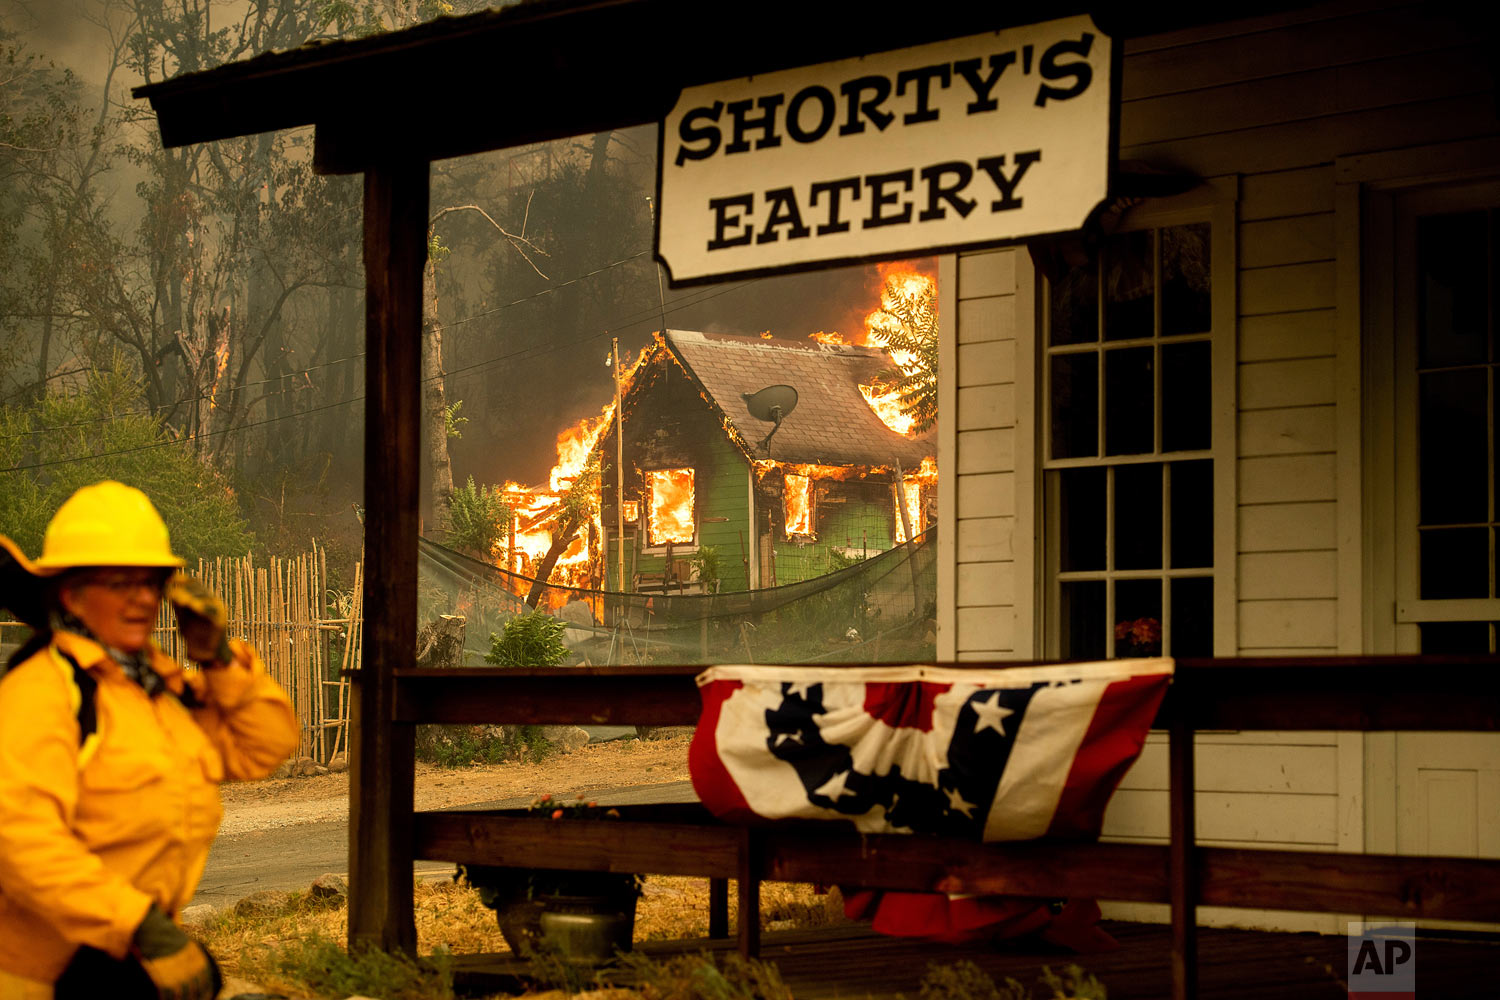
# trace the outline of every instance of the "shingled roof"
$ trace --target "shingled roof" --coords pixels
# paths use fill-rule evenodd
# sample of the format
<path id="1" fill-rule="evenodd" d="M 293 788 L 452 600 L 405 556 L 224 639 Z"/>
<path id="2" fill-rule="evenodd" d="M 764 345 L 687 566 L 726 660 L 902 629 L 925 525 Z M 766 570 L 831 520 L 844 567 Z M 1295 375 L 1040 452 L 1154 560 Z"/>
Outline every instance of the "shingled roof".
<path id="1" fill-rule="evenodd" d="M 789 384 L 798 391 L 798 404 L 771 441 L 770 457 L 782 462 L 830 465 L 890 466 L 898 459 L 907 470 L 917 467 L 924 457 L 936 456 L 936 429 L 911 438 L 894 432 L 881 421 L 862 396 L 858 386 L 872 384 L 890 361 L 885 352 L 875 348 L 672 330 L 664 335 L 667 348 L 702 387 L 744 440 L 756 445 L 771 427 L 751 416 L 741 395 L 775 384 Z"/>

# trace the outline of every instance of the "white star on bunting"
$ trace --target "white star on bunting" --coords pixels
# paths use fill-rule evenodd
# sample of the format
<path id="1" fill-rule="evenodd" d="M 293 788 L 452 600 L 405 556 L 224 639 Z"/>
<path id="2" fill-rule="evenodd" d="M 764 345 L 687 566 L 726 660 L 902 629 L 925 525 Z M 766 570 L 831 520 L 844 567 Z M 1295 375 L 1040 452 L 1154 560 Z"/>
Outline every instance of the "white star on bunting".
<path id="1" fill-rule="evenodd" d="M 975 804 L 967 802 L 957 790 L 941 789 L 948 798 L 949 802 L 949 810 L 960 812 L 967 818 L 972 818 L 972 811 L 975 807 Z"/>
<path id="2" fill-rule="evenodd" d="M 846 770 L 837 773 L 821 786 L 815 790 L 815 794 L 826 796 L 836 803 L 843 797 L 857 794 L 845 787 L 850 772 Z"/>
<path id="3" fill-rule="evenodd" d="M 998 703 L 1000 696 L 999 691 L 993 691 L 985 701 L 970 702 L 978 717 L 974 729 L 976 734 L 986 729 L 995 729 L 1002 737 L 1007 735 L 1003 725 L 1003 720 L 1014 713 L 1014 711 Z"/>

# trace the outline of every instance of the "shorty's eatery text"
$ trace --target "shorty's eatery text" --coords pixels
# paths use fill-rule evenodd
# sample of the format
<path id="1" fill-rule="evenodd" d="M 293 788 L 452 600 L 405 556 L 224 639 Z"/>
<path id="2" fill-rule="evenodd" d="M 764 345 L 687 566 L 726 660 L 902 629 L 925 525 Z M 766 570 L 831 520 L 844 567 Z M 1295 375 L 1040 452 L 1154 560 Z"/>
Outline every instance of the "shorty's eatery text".
<path id="1" fill-rule="evenodd" d="M 1111 42 L 1085 15 L 685 90 L 661 128 L 658 252 L 677 282 L 785 267 L 967 246 L 1077 228 L 1106 194 L 1110 158 Z"/>

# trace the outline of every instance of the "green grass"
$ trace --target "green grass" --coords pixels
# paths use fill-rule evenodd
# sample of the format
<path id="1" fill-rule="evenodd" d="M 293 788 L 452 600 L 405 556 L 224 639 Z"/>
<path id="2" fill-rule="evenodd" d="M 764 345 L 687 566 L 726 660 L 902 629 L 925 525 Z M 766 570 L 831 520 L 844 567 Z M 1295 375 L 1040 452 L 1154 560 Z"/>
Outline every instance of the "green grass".
<path id="1" fill-rule="evenodd" d="M 369 948 L 346 951 L 343 946 L 319 934 L 314 934 L 284 944 L 273 957 L 272 966 L 278 974 L 301 983 L 320 996 L 345 997 L 356 995 L 378 996 L 385 1000 L 453 1000 L 451 959 L 446 953 L 438 952 L 424 959 L 414 959 Z"/>
<path id="2" fill-rule="evenodd" d="M 493 734 L 491 727 L 455 725 L 423 725 L 417 727 L 415 752 L 417 760 L 447 768 L 459 768 L 479 764 L 493 764 L 516 762 L 540 763 L 556 753 L 556 746 L 544 736 L 542 726 L 528 725 L 516 728 L 507 739 Z"/>

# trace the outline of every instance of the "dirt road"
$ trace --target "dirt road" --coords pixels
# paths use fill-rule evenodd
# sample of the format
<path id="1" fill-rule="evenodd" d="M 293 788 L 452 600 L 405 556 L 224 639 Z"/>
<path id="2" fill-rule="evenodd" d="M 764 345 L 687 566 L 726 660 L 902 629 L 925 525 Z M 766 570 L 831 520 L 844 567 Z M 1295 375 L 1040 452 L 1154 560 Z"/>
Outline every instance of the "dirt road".
<path id="1" fill-rule="evenodd" d="M 319 874 L 347 872 L 348 782 L 346 774 L 300 779 L 287 779 L 223 786 L 225 817 L 193 902 L 224 906 L 261 889 L 305 889 Z M 605 803 L 693 801 L 693 793 L 687 778 L 687 736 L 657 741 L 621 740 L 589 745 L 538 764 L 507 764 L 449 770 L 419 764 L 415 792 L 416 808 L 426 810 L 465 806 L 522 807 L 544 793 L 567 798 L 581 793 Z M 452 865 L 418 862 L 416 872 L 439 878 L 453 871 Z"/>

